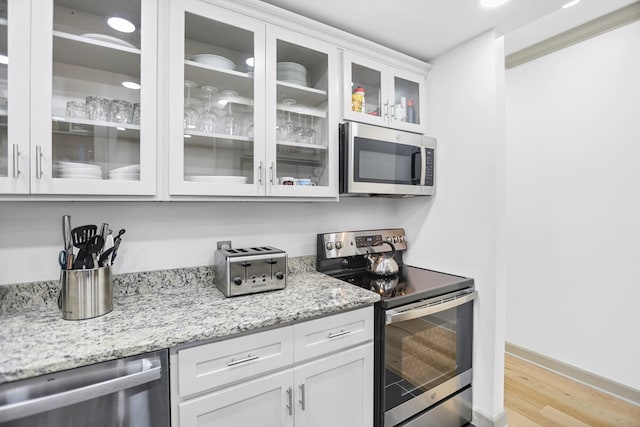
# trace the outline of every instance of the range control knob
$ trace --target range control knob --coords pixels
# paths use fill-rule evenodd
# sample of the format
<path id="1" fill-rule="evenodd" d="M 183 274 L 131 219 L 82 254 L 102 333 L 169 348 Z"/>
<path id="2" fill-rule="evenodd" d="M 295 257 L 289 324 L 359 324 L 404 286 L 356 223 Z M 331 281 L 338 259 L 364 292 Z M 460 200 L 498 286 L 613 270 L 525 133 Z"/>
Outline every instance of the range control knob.
<path id="1" fill-rule="evenodd" d="M 330 251 L 331 250 L 332 250 L 334 246 L 333 247 L 333 242 L 327 242 L 326 245 L 326 249 Z"/>
<path id="2" fill-rule="evenodd" d="M 284 273 L 282 272 L 276 272 L 275 276 L 277 280 L 283 280 L 284 278 Z"/>
<path id="3" fill-rule="evenodd" d="M 242 284 L 243 280 L 241 277 L 237 276 L 235 278 L 234 276 L 233 283 L 238 286 Z"/>
<path id="4" fill-rule="evenodd" d="M 340 249 L 343 247 L 342 244 L 342 242 L 341 241 L 337 241 L 336 243 L 335 241 L 335 248 L 339 250 Z"/>

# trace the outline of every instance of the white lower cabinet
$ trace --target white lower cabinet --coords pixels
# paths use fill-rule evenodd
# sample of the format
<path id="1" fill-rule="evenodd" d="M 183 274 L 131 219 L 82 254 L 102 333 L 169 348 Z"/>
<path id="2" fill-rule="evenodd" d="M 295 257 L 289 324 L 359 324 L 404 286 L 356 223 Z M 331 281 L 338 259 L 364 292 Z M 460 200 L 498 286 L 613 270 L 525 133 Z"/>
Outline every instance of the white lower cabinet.
<path id="1" fill-rule="evenodd" d="M 184 427 L 241 427 L 246 426 L 277 427 L 370 427 L 373 421 L 373 308 L 367 307 L 362 309 L 218 342 L 173 351 L 171 356 L 172 406 L 172 425 Z M 311 341 L 303 342 L 304 337 L 313 337 L 312 341 L 316 347 L 312 353 L 293 350 L 303 348 Z M 231 353 L 243 359 L 231 359 L 222 370 L 216 368 L 213 361 L 226 360 Z M 293 346 L 288 345 L 288 337 L 295 342 Z M 319 335 L 326 335 L 326 339 L 317 339 Z M 203 383 L 199 378 L 210 377 Z M 212 377 L 220 375 L 219 382 Z M 187 387 L 188 382 L 198 386 Z M 293 362 L 282 366 L 288 359 Z M 211 388 L 202 389 L 205 383 Z M 277 343 L 284 343 L 280 349 Z"/>

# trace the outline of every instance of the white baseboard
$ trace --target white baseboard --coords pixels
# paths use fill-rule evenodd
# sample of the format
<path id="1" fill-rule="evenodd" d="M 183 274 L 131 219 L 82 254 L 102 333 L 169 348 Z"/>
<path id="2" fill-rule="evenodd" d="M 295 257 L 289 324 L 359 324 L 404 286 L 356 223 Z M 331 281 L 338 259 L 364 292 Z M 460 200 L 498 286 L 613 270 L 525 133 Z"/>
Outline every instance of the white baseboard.
<path id="1" fill-rule="evenodd" d="M 492 420 L 491 418 L 477 411 L 473 411 L 473 416 L 472 423 L 477 427 L 507 427 L 507 421 L 506 412 L 502 411 L 499 415 Z"/>
<path id="2" fill-rule="evenodd" d="M 504 347 L 506 352 L 532 363 L 538 365 L 547 369 L 593 388 L 611 395 L 635 405 L 640 406 L 640 390 L 627 386 L 557 360 L 519 346 L 507 342 Z"/>

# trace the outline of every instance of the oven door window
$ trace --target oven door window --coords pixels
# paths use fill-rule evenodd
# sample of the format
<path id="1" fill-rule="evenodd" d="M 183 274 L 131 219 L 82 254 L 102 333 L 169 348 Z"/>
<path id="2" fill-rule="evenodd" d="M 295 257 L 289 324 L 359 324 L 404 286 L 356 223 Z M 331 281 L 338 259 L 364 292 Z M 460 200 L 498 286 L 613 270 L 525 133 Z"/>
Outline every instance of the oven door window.
<path id="1" fill-rule="evenodd" d="M 385 328 L 385 396 L 385 411 L 392 409 L 422 394 L 470 369 L 471 369 L 472 333 L 472 315 L 473 306 L 470 302 L 457 307 L 434 314 L 388 325 Z"/>
<path id="2" fill-rule="evenodd" d="M 354 137 L 354 181 L 363 182 L 411 185 L 420 185 L 421 167 L 421 152 L 420 147 L 404 144 L 388 142 L 359 137 Z"/>

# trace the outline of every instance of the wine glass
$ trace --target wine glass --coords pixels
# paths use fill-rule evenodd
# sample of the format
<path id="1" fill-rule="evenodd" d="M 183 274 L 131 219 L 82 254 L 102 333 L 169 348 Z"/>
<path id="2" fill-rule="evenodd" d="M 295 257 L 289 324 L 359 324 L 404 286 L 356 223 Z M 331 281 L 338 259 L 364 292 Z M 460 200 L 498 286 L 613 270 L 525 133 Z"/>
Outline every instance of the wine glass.
<path id="1" fill-rule="evenodd" d="M 222 118 L 221 122 L 221 129 L 222 133 L 229 135 L 237 135 L 237 121 L 233 113 L 232 108 L 232 102 L 233 98 L 237 96 L 237 92 L 230 90 L 226 90 L 222 92 L 222 98 L 218 101 L 224 104 L 225 113 Z"/>
<path id="2" fill-rule="evenodd" d="M 306 127 L 304 133 L 303 137 L 303 141 L 308 144 L 315 144 L 316 142 L 316 135 L 317 133 L 315 129 L 314 123 L 313 116 L 310 116 L 310 120 L 311 122 L 310 126 Z M 305 123 L 306 125 L 306 121 L 305 119 Z"/>
<path id="3" fill-rule="evenodd" d="M 281 135 L 287 140 L 291 141 L 294 136 L 294 123 L 291 118 L 291 107 L 296 104 L 296 100 L 288 98 L 282 100 L 282 105 L 286 108 L 282 108 L 287 112 L 287 117 L 282 124 L 281 129 L 282 130 Z"/>
<path id="4" fill-rule="evenodd" d="M 254 120 L 253 113 L 253 106 L 251 105 L 247 105 L 247 113 L 249 124 L 246 128 L 245 131 L 247 137 L 252 138 L 254 137 L 254 127 L 253 118 Z"/>
<path id="5" fill-rule="evenodd" d="M 207 100 L 207 104 L 204 110 L 199 116 L 198 121 L 198 130 L 207 133 L 214 133 L 216 130 L 216 126 L 218 119 L 218 115 L 215 111 L 214 107 L 212 103 L 212 98 L 213 94 L 218 92 L 218 89 L 212 86 L 202 86 L 201 90 L 206 96 Z"/>
<path id="6" fill-rule="evenodd" d="M 184 84 L 186 91 L 186 96 L 184 108 L 184 114 L 183 125 L 185 130 L 194 130 L 197 128 L 198 114 L 197 110 L 191 106 L 191 89 L 197 87 L 197 83 L 189 80 L 185 80 Z"/>

